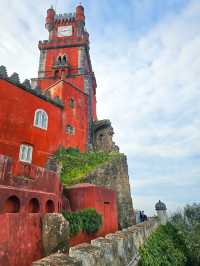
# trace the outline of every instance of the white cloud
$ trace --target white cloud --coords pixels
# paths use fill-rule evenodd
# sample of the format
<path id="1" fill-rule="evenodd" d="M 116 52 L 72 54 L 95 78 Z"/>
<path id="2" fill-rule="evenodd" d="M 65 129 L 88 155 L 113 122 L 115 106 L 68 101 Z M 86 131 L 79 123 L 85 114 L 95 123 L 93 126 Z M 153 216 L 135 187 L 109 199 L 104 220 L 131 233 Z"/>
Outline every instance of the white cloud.
<path id="1" fill-rule="evenodd" d="M 199 35 L 200 31 L 199 26 L 200 20 L 197 16 L 200 8 L 200 4 L 190 4 L 182 13 L 175 16 L 168 16 L 145 35 L 138 39 L 126 43 L 121 36 L 115 42 L 115 47 L 112 51 L 107 52 L 113 40 L 108 40 L 109 44 L 103 44 L 104 53 L 95 55 L 97 59 L 95 66 L 98 84 L 98 108 L 100 117 L 110 116 L 116 126 L 118 135 L 117 139 L 121 144 L 122 148 L 128 152 L 136 153 L 138 152 L 155 155 L 172 156 L 182 156 L 198 152 L 200 147 L 200 137 L 198 133 L 200 128 L 198 113 L 200 109 L 197 105 L 197 100 L 200 96 L 200 77 L 199 73 L 200 59 L 199 51 L 200 39 Z M 186 113 L 192 110 L 194 114 L 185 122 Z M 155 143 L 150 140 L 155 139 L 160 143 Z M 176 121 L 182 124 L 181 127 Z"/>
<path id="2" fill-rule="evenodd" d="M 130 174 L 133 185 L 133 198 L 134 206 L 148 210 L 152 208 L 162 193 L 161 188 L 164 184 L 172 184 L 167 188 L 169 195 L 174 194 L 178 197 L 171 202 L 167 197 L 167 203 L 172 210 L 187 203 L 185 196 L 193 192 L 187 189 L 189 185 L 196 187 L 194 195 L 190 195 L 191 202 L 199 199 L 200 190 L 197 186 L 200 180 L 200 167 L 198 163 L 191 165 L 188 158 L 200 154 L 200 107 L 199 103 L 200 95 L 200 55 L 199 51 L 200 43 L 200 19 L 199 15 L 200 9 L 200 1 L 190 1 L 183 11 L 175 15 L 169 15 L 152 28 L 144 35 L 137 38 L 125 35 L 118 35 L 116 31 L 114 38 L 112 32 L 106 42 L 96 43 L 94 48 L 95 67 L 98 85 L 98 112 L 100 118 L 109 117 L 113 122 L 116 134 L 115 139 L 120 144 L 121 150 L 127 153 L 130 158 L 129 163 L 134 176 Z M 165 172 L 171 165 L 163 164 L 163 175 L 158 172 L 157 166 L 152 167 L 147 163 L 151 157 L 157 157 L 157 165 L 161 164 L 161 158 L 173 158 L 175 167 L 170 175 L 165 176 Z M 141 156 L 146 158 L 148 177 L 142 166 L 134 172 L 134 164 L 131 160 L 132 156 L 138 162 Z M 145 192 L 138 198 L 142 188 L 146 190 L 147 194 L 149 189 L 154 190 L 155 196 L 144 196 Z M 183 164 L 179 164 L 179 158 L 183 158 Z M 181 190 L 176 195 L 176 189 Z"/>

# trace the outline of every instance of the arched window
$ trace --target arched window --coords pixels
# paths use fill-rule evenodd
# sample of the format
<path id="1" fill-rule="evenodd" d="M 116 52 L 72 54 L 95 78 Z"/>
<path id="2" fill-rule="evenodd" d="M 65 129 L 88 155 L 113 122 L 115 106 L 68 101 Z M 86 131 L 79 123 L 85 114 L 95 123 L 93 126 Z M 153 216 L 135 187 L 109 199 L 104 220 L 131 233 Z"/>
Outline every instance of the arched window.
<path id="1" fill-rule="evenodd" d="M 36 109 L 34 121 L 34 126 L 39 128 L 47 130 L 48 124 L 48 117 L 47 113 L 43 110 L 42 109 L 38 109 L 37 111 Z"/>
<path id="2" fill-rule="evenodd" d="M 20 211 L 20 201 L 18 197 L 13 195 L 14 196 L 10 196 L 6 201 L 4 204 L 4 208 L 3 209 L 4 213 L 16 213 Z"/>
<path id="3" fill-rule="evenodd" d="M 67 62 L 67 59 L 65 54 L 62 59 L 62 63 L 64 66 Z"/>
<path id="4" fill-rule="evenodd" d="M 60 65 L 62 64 L 62 59 L 60 55 L 57 59 L 57 64 Z"/>
<path id="5" fill-rule="evenodd" d="M 73 108 L 75 107 L 75 102 L 73 98 L 71 98 L 69 102 L 70 107 Z"/>
<path id="6" fill-rule="evenodd" d="M 53 213 L 55 210 L 55 206 L 53 201 L 52 200 L 48 200 L 46 203 L 46 212 L 49 213 Z"/>
<path id="7" fill-rule="evenodd" d="M 33 148 L 31 145 L 24 144 L 22 144 L 20 145 L 19 160 L 23 162 L 30 163 L 32 162 L 32 158 Z"/>
<path id="8" fill-rule="evenodd" d="M 40 206 L 39 202 L 37 198 L 32 198 L 29 202 L 28 209 L 29 213 L 39 213 L 40 207 Z"/>

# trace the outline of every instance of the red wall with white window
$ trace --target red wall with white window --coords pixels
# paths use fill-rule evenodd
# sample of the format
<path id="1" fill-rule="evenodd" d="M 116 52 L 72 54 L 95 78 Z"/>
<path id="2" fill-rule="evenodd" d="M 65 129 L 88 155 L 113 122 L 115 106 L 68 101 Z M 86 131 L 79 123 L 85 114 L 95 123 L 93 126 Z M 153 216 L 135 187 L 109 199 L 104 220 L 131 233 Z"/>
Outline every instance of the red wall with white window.
<path id="1" fill-rule="evenodd" d="M 76 147 L 83 151 L 85 150 L 87 142 L 87 96 L 65 83 L 60 82 L 54 86 L 55 90 L 57 85 L 61 92 L 64 105 L 63 109 L 28 92 L 5 80 L 0 80 L 0 153 L 11 157 L 16 163 L 19 159 L 20 145 L 23 144 L 31 145 L 33 147 L 32 160 L 33 164 L 44 167 L 47 161 L 48 157 L 58 149 L 60 145 L 64 145 L 66 147 Z M 36 109 L 42 109 L 48 114 L 48 126 L 47 130 L 39 128 L 34 126 L 34 118 Z M 66 132 L 65 128 L 69 124 L 75 128 L 75 133 L 72 135 Z M 69 102 L 73 97 L 75 105 L 72 109 Z"/>

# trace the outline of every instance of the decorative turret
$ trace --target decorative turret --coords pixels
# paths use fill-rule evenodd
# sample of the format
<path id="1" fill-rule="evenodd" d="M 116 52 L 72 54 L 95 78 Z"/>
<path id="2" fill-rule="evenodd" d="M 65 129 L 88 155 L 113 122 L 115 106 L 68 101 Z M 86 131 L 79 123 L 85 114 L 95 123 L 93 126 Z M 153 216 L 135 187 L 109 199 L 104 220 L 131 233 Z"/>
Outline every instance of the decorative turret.
<path id="1" fill-rule="evenodd" d="M 157 214 L 160 220 L 161 224 L 165 225 L 167 222 L 167 212 L 166 214 L 167 209 L 165 204 L 159 200 L 156 204 L 155 207 L 155 208 L 157 212 Z"/>
<path id="2" fill-rule="evenodd" d="M 54 22 L 55 12 L 52 6 L 51 8 L 47 10 L 46 24 L 45 25 L 46 29 L 50 32 L 53 30 L 54 26 Z"/>
<path id="3" fill-rule="evenodd" d="M 7 71 L 6 67 L 2 65 L 0 67 L 0 78 L 4 79 L 8 78 Z"/>
<path id="4" fill-rule="evenodd" d="M 18 73 L 14 72 L 9 78 L 9 80 L 17 85 L 20 84 L 20 81 Z"/>
<path id="5" fill-rule="evenodd" d="M 23 83 L 21 84 L 28 89 L 31 89 L 31 85 L 30 80 L 26 79 L 25 79 Z"/>
<path id="6" fill-rule="evenodd" d="M 158 204 L 157 202 L 155 206 L 156 211 L 166 210 L 164 211 L 168 210 L 167 209 L 165 204 L 159 200 Z"/>
<path id="7" fill-rule="evenodd" d="M 81 4 L 77 6 L 76 9 L 76 21 L 80 21 L 85 22 L 84 8 Z"/>

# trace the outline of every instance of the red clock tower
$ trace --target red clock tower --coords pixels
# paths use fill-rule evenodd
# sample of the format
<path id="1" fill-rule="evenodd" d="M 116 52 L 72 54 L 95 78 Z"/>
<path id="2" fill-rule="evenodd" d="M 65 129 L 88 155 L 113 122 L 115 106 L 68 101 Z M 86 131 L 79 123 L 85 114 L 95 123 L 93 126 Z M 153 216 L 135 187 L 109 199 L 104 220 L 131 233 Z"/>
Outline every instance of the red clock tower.
<path id="1" fill-rule="evenodd" d="M 51 87 L 59 81 L 62 80 L 88 96 L 88 144 L 92 144 L 92 124 L 96 119 L 96 83 L 95 76 L 92 69 L 89 52 L 89 35 L 85 27 L 85 20 L 84 9 L 82 5 L 76 6 L 76 12 L 74 13 L 56 14 L 56 13 L 52 6 L 47 12 L 46 22 L 45 26 L 49 33 L 49 39 L 44 41 L 39 41 L 40 59 L 39 64 L 38 79 L 32 79 L 33 86 L 41 88 L 43 90 L 50 90 L 52 95 Z"/>

